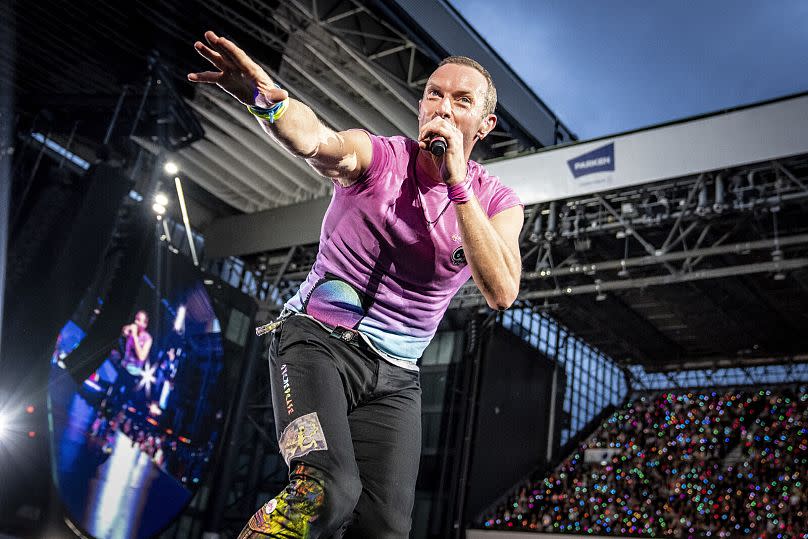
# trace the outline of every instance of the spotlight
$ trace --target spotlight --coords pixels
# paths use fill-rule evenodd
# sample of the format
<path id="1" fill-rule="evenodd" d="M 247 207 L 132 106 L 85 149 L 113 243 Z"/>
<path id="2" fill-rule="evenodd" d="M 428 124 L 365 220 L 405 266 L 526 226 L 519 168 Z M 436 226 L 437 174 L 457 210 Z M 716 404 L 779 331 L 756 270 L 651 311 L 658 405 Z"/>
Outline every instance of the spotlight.
<path id="1" fill-rule="evenodd" d="M 176 163 L 173 162 L 173 161 L 169 161 L 165 163 L 164 168 L 165 173 L 169 175 L 174 175 L 178 173 L 179 172 L 179 168 Z"/>
<path id="2" fill-rule="evenodd" d="M 597 293 L 596 298 L 595 298 L 597 302 L 603 301 L 607 298 L 606 294 L 601 290 L 601 286 L 602 280 L 600 279 L 596 279 L 595 281 L 595 285 Z"/>
<path id="3" fill-rule="evenodd" d="M 0 442 L 5 438 L 8 431 L 9 424 L 7 416 L 0 410 Z"/>
<path id="4" fill-rule="evenodd" d="M 154 198 L 155 202 L 156 203 L 163 206 L 167 206 L 169 201 L 167 196 L 163 193 L 157 193 Z"/>
<path id="5" fill-rule="evenodd" d="M 152 207 L 153 211 L 159 216 L 161 216 L 165 214 L 166 210 L 165 206 L 155 203 Z"/>

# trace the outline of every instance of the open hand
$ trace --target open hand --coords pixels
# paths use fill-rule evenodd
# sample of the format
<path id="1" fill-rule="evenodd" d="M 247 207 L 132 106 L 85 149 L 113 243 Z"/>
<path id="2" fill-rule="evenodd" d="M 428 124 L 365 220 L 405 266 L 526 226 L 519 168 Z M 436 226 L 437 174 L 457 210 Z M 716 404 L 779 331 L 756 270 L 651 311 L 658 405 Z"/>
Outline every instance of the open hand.
<path id="1" fill-rule="evenodd" d="M 210 46 L 206 45 L 200 41 L 195 42 L 194 46 L 198 53 L 205 58 L 219 70 L 191 73 L 187 74 L 190 82 L 215 84 L 244 104 L 266 107 L 288 98 L 288 93 L 284 90 L 278 89 L 266 72 L 241 49 L 228 39 L 218 36 L 213 31 L 207 31 L 204 36 Z"/>

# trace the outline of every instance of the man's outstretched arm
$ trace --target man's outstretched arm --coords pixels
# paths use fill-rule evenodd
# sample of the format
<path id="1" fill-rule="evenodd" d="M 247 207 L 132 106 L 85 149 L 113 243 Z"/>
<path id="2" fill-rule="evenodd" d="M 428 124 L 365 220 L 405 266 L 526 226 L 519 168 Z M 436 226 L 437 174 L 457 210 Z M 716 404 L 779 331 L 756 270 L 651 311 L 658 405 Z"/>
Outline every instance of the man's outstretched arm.
<path id="1" fill-rule="evenodd" d="M 289 152 L 304 159 L 321 175 L 337 180 L 344 186 L 352 184 L 370 164 L 372 149 L 370 139 L 364 131 L 356 130 L 337 132 L 325 126 L 308 106 L 291 98 L 285 90 L 276 87 L 269 75 L 241 49 L 231 41 L 208 30 L 204 35 L 210 46 L 198 41 L 194 44 L 195 50 L 219 70 L 188 74 L 188 79 L 193 82 L 216 84 L 243 104 L 265 108 L 289 98 L 288 108 L 281 118 L 271 123 L 264 119 L 259 120 L 264 130 Z"/>

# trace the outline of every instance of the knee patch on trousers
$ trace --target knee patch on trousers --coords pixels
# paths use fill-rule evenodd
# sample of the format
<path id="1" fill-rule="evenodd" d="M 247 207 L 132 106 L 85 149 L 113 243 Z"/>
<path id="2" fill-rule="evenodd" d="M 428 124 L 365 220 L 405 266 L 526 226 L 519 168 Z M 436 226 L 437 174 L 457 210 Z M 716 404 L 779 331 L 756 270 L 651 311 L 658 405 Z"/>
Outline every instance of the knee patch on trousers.
<path id="1" fill-rule="evenodd" d="M 290 476 L 290 482 L 283 491 L 257 511 L 240 535 L 239 539 L 254 537 L 249 531 L 274 537 L 291 538 L 306 538 L 310 536 L 313 522 L 317 519 L 323 506 L 325 498 L 323 479 L 317 471 L 299 464 Z"/>

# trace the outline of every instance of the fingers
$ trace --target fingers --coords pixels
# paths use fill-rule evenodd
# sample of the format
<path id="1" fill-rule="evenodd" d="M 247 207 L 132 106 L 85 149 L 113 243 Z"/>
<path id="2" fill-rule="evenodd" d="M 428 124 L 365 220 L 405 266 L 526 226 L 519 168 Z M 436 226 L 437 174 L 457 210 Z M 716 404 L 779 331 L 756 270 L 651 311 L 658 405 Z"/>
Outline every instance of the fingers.
<path id="1" fill-rule="evenodd" d="M 204 36 L 209 43 L 214 44 L 215 41 L 218 40 L 218 36 L 212 31 L 209 30 L 204 33 Z"/>
<path id="2" fill-rule="evenodd" d="M 227 61 L 220 54 L 204 44 L 200 41 L 196 41 L 194 45 L 195 50 L 203 57 L 216 67 L 223 71 L 227 65 Z"/>
<path id="3" fill-rule="evenodd" d="M 254 99 L 256 87 L 260 89 L 260 94 L 270 102 L 282 101 L 288 96 L 285 92 L 281 94 L 274 87 L 271 80 L 260 66 L 253 61 L 248 55 L 233 42 L 208 30 L 204 35 L 207 45 L 200 41 L 194 43 L 194 49 L 222 72 L 209 71 L 188 74 L 188 80 L 192 82 L 205 83 L 216 83 L 223 89 L 241 102 L 248 105 L 257 104 Z"/>
<path id="4" fill-rule="evenodd" d="M 193 73 L 189 73 L 187 77 L 189 81 L 193 82 L 202 83 L 218 83 L 225 74 L 221 72 L 205 71 L 207 72 Z"/>
<path id="5" fill-rule="evenodd" d="M 219 52 L 221 56 L 230 61 L 235 67 L 243 72 L 249 72 L 253 70 L 256 65 L 246 53 L 231 41 L 223 37 L 217 36 L 213 31 L 208 31 L 204 34 L 213 49 Z"/>
<path id="6" fill-rule="evenodd" d="M 425 148 L 434 136 L 440 136 L 446 139 L 447 144 L 451 145 L 452 141 L 458 131 L 456 127 L 442 117 L 437 117 L 422 126 L 419 132 L 419 145 Z"/>

